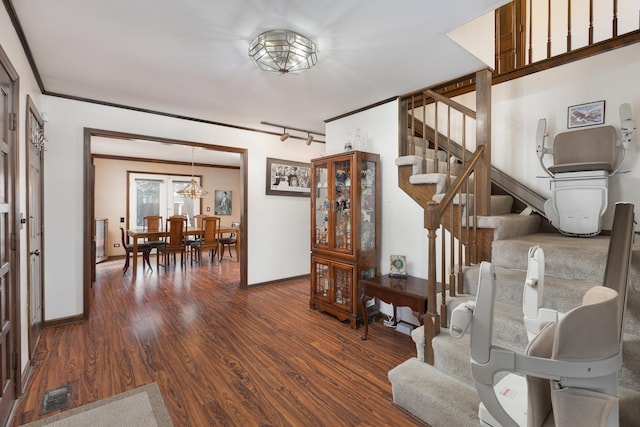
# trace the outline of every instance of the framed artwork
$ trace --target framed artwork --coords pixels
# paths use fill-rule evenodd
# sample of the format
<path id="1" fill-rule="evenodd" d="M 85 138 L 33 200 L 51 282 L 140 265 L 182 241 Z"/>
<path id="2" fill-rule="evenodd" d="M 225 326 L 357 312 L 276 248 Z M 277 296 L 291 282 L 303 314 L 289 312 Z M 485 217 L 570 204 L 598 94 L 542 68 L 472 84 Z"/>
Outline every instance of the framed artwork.
<path id="1" fill-rule="evenodd" d="M 389 277 L 398 277 L 405 278 L 407 277 L 406 264 L 406 256 L 402 255 L 390 255 L 390 264 Z"/>
<path id="2" fill-rule="evenodd" d="M 215 215 L 232 215 L 232 191 L 228 190 L 215 190 L 215 194 L 214 203 L 215 201 L 214 211 Z"/>
<path id="3" fill-rule="evenodd" d="M 567 127 L 572 128 L 604 124 L 605 118 L 605 100 L 576 105 L 568 107 L 568 116 Z"/>
<path id="4" fill-rule="evenodd" d="M 310 195 L 310 164 L 306 163 L 271 158 L 267 158 L 266 171 L 266 195 L 277 195 L 305 197 Z"/>

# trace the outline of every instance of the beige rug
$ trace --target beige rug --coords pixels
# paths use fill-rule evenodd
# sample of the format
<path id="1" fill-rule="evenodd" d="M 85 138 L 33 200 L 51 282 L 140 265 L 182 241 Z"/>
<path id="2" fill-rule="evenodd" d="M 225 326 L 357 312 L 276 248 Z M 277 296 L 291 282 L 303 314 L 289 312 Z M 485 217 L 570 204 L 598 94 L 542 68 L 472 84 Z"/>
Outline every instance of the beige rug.
<path id="1" fill-rule="evenodd" d="M 159 388 L 155 382 L 123 393 L 101 400 L 62 412 L 53 416 L 24 425 L 30 427 L 44 426 L 57 427 L 110 427 L 114 426 L 123 427 L 145 427 L 149 426 L 166 427 L 172 427 L 173 425 L 166 409 Z"/>

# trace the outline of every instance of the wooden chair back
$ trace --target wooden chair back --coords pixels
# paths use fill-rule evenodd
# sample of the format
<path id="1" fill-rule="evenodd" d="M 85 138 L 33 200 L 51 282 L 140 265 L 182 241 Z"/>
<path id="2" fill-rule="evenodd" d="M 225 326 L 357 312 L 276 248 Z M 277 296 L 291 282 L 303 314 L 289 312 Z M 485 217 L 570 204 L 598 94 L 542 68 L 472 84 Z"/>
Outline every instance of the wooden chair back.
<path id="1" fill-rule="evenodd" d="M 184 232 L 187 226 L 187 216 L 176 215 L 168 218 L 166 222 L 166 226 L 165 230 L 166 234 L 165 247 L 167 249 L 175 248 L 179 249 L 183 249 L 185 247 L 184 238 Z"/>
<path id="2" fill-rule="evenodd" d="M 199 214 L 194 216 L 194 227 L 197 228 L 204 228 L 204 224 L 203 221 L 208 215 L 203 214 Z"/>
<path id="3" fill-rule="evenodd" d="M 202 245 L 206 246 L 210 246 L 217 245 L 220 227 L 220 217 L 212 216 L 207 216 L 203 218 Z"/>
<path id="4" fill-rule="evenodd" d="M 150 215 L 143 218 L 144 222 L 144 227 L 145 231 L 161 231 L 161 226 L 163 219 L 163 217 L 159 215 Z M 158 235 L 153 234 L 153 235 L 148 236 L 147 241 L 161 241 L 161 234 L 156 234 Z"/>

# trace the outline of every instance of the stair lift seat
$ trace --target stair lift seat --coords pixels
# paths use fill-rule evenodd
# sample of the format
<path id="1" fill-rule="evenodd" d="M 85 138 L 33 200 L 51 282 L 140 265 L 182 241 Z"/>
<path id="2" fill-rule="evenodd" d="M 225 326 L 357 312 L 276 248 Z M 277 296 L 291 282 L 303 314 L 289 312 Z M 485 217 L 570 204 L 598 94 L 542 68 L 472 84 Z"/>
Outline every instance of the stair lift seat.
<path id="1" fill-rule="evenodd" d="M 545 213 L 553 225 L 557 227 L 562 233 L 574 236 L 590 237 L 600 233 L 601 217 L 607 209 L 608 199 L 608 178 L 615 169 L 617 149 L 617 137 L 615 128 L 610 125 L 594 128 L 561 133 L 555 137 L 553 148 L 554 164 L 547 169 L 552 174 L 551 187 L 552 196 L 545 204 Z"/>
<path id="2" fill-rule="evenodd" d="M 471 327 L 471 358 L 472 372 L 481 402 L 479 412 L 481 426 L 527 426 L 531 427 L 576 425 L 585 426 L 618 426 L 618 371 L 622 364 L 620 333 L 618 292 L 605 286 L 594 286 L 585 293 L 581 306 L 572 309 L 556 322 L 547 323 L 530 342 L 524 355 L 492 344 L 494 300 L 496 291 L 495 271 L 490 263 L 484 261 L 481 265 L 476 302 L 455 307 L 451 320 L 451 335 L 460 338 Z M 527 279 L 530 285 L 541 271 L 533 267 Z M 530 256 L 536 263 L 544 260 L 533 248 Z M 510 372 L 495 384 L 495 375 L 500 372 Z"/>

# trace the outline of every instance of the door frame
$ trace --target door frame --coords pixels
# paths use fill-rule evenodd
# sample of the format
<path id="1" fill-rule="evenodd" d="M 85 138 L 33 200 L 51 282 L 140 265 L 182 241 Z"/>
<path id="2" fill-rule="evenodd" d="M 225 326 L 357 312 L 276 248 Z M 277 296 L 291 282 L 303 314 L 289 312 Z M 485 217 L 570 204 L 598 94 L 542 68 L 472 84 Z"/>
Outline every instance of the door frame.
<path id="1" fill-rule="evenodd" d="M 31 156 L 30 138 L 31 126 L 30 115 L 32 113 L 38 125 L 44 133 L 44 122 L 38 110 L 31 97 L 27 94 L 27 102 L 25 122 L 25 154 L 26 176 L 26 210 L 27 226 L 26 235 L 30 237 L 30 231 L 31 223 L 29 219 L 32 215 L 30 208 L 29 198 L 31 185 L 29 172 Z M 41 323 L 41 332 L 44 328 L 44 306 L 45 302 L 44 295 L 45 282 L 44 267 L 45 262 L 44 249 L 44 227 L 42 227 L 44 216 L 44 157 L 41 151 L 39 158 L 40 181 L 39 184 L 40 193 L 38 196 L 40 200 L 39 205 L 40 227 L 41 225 L 40 236 L 41 241 L 40 248 L 40 281 L 41 311 L 40 315 Z M 29 358 L 32 359 L 39 337 L 35 338 L 31 336 L 32 332 L 31 315 L 31 294 L 32 288 L 31 275 L 27 273 L 27 284 L 28 344 Z M 30 238 L 27 237 L 26 248 L 27 260 L 31 255 Z"/>
<path id="2" fill-rule="evenodd" d="M 90 302 L 92 279 L 93 251 L 93 221 L 95 205 L 94 190 L 95 185 L 93 173 L 94 168 L 91 150 L 91 137 L 101 137 L 131 140 L 139 140 L 187 146 L 234 153 L 238 153 L 240 157 L 240 175 L 242 191 L 240 214 L 241 231 L 240 250 L 240 280 L 239 285 L 241 289 L 247 289 L 247 247 L 248 235 L 247 231 L 248 213 L 248 150 L 243 148 L 208 144 L 197 142 L 121 132 L 91 128 L 84 128 L 84 200 L 83 249 L 83 319 L 88 321 L 90 314 Z"/>
<path id="3" fill-rule="evenodd" d="M 19 162 L 18 137 L 19 109 L 19 76 L 16 70 L 12 65 L 4 49 L 0 45 L 0 64 L 7 72 L 12 82 L 12 91 L 13 103 L 11 107 L 14 115 L 13 124 L 9 130 L 9 146 L 8 167 L 9 173 L 8 194 L 11 207 L 9 213 L 10 218 L 7 236 L 11 241 L 9 257 L 10 267 L 10 282 L 7 287 L 12 290 L 10 298 L 12 330 L 13 352 L 14 361 L 11 361 L 14 379 L 14 402 L 21 395 L 23 382 L 22 369 L 20 301 L 20 252 L 21 247 L 20 230 L 20 216 L 18 200 L 19 190 L 18 168 Z M 28 368 L 25 372 L 25 380 L 28 375 Z"/>

